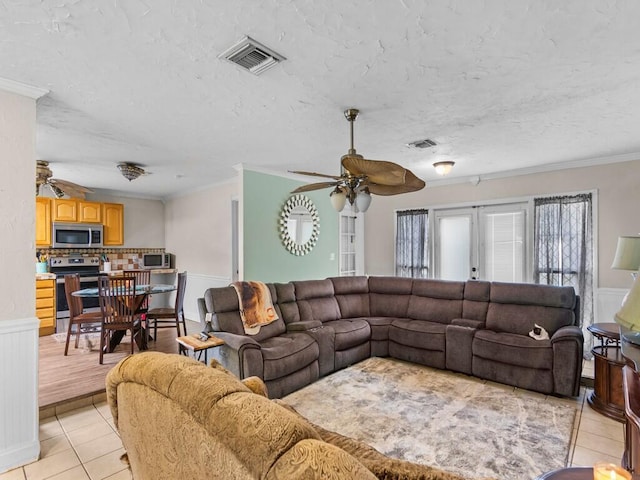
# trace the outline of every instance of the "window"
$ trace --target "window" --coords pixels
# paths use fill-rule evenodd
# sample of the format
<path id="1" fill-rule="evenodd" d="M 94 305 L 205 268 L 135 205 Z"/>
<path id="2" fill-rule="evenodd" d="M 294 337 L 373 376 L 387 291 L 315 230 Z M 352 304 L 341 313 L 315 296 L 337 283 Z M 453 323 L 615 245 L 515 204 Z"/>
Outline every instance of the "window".
<path id="1" fill-rule="evenodd" d="M 404 277 L 423 278 L 429 278 L 428 232 L 428 210 L 424 209 L 398 211 L 396 218 L 396 259 L 395 264 L 396 276 Z"/>

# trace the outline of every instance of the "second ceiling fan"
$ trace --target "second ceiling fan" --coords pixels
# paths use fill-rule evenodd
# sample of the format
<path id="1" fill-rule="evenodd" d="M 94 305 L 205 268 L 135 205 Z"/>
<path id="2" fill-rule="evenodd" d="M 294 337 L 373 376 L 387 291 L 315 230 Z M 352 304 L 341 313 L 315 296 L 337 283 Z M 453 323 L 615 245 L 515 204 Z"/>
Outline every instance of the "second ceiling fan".
<path id="1" fill-rule="evenodd" d="M 341 175 L 331 175 L 302 171 L 291 171 L 297 174 L 328 178 L 332 179 L 332 181 L 313 183 L 296 188 L 292 193 L 298 193 L 332 187 L 334 188 L 330 195 L 332 204 L 337 211 L 341 211 L 348 200 L 351 205 L 356 205 L 357 210 L 363 212 L 367 210 L 371 201 L 371 194 L 388 196 L 417 191 L 425 187 L 425 182 L 417 177 L 409 170 L 393 162 L 378 160 L 369 160 L 357 153 L 354 147 L 354 133 L 353 125 L 359 113 L 357 109 L 352 108 L 345 110 L 344 114 L 350 125 L 350 148 L 347 153 L 341 157 Z"/>

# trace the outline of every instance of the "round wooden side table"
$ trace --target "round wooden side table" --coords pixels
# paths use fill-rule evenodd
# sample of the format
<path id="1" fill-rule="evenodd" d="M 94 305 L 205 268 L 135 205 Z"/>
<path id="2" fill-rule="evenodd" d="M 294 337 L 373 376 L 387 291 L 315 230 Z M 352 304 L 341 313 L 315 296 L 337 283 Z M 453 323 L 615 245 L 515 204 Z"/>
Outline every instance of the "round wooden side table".
<path id="1" fill-rule="evenodd" d="M 608 417 L 623 423 L 625 422 L 624 409 L 623 379 L 622 368 L 626 362 L 620 347 L 619 325 L 615 323 L 595 323 L 586 328 L 600 344 L 593 347 L 591 352 L 594 356 L 594 389 L 587 399 L 590 406 L 598 412 Z"/>
<path id="2" fill-rule="evenodd" d="M 569 468 L 564 468 L 543 474 L 534 480 L 593 480 L 593 467 L 571 467 Z"/>

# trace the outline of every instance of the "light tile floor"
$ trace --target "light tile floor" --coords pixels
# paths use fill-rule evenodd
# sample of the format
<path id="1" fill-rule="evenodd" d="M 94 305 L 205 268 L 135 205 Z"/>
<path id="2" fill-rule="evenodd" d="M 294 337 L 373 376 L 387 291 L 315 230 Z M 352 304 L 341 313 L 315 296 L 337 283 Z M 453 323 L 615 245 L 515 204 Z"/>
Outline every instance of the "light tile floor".
<path id="1" fill-rule="evenodd" d="M 40 430 L 41 460 L 0 475 L 0 480 L 96 480 L 100 479 L 127 480 L 132 478 L 125 464 L 120 461 L 120 457 L 124 452 L 109 409 L 104 394 L 58 406 L 47 418 L 46 413 L 41 414 Z M 576 407 L 576 415 L 568 462 L 567 466 L 591 466 L 599 460 L 620 464 L 624 446 L 623 424 L 610 419 L 594 411 L 585 400 L 592 390 L 582 386 L 580 396 L 575 399 L 562 399 L 517 389 L 524 395 L 534 395 L 542 401 L 562 402 Z M 592 366 L 586 361 L 584 373 Z"/>

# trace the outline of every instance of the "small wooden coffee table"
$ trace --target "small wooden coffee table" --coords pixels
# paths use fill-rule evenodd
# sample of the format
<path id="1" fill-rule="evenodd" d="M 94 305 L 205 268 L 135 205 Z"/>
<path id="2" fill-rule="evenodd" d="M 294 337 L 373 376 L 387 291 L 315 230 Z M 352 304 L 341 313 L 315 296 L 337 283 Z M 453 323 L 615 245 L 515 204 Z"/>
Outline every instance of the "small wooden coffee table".
<path id="1" fill-rule="evenodd" d="M 184 336 L 176 338 L 179 345 L 179 353 L 185 355 L 189 356 L 189 351 L 193 352 L 194 358 L 197 352 L 197 359 L 200 360 L 204 352 L 204 364 L 208 363 L 207 354 L 208 349 L 220 346 L 224 344 L 224 340 L 209 334 L 209 339 L 204 341 L 200 339 L 200 334 L 193 334 Z"/>

